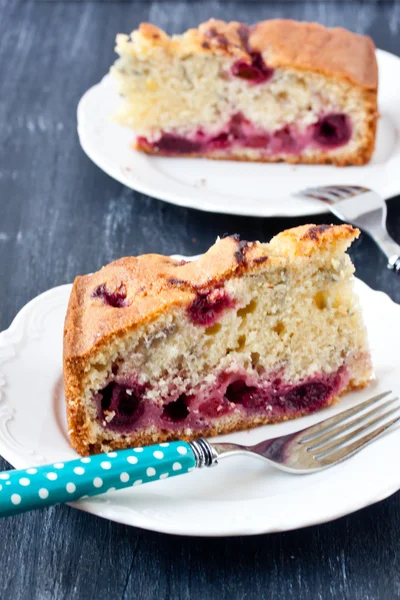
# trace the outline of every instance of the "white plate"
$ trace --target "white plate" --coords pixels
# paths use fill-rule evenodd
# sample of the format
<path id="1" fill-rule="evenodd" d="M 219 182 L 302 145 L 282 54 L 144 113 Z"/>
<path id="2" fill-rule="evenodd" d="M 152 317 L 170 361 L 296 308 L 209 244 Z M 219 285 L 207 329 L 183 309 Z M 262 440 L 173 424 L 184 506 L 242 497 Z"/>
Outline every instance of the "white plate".
<path id="1" fill-rule="evenodd" d="M 302 476 L 290 475 L 248 458 L 238 457 L 224 461 L 216 468 L 199 470 L 187 475 L 74 503 L 76 508 L 119 522 L 152 530 L 183 535 L 216 536 L 246 535 L 288 530 L 332 520 L 385 498 L 400 488 L 400 471 L 397 464 L 400 451 L 400 433 L 398 429 L 389 433 L 346 462 L 317 474 Z M 0 334 L 0 452 L 16 469 L 76 458 L 76 453 L 68 444 L 62 386 L 62 342 L 63 322 L 71 286 L 64 285 L 45 292 L 27 304 L 17 316 L 8 330 Z M 400 307 L 382 293 L 374 291 L 357 279 L 356 284 L 365 313 L 377 379 L 367 390 L 349 394 L 337 405 L 317 414 L 289 422 L 223 436 L 219 438 L 249 444 L 297 430 L 337 413 L 380 391 L 391 389 L 399 396 L 400 390 L 398 343 L 400 336 Z"/>
<path id="2" fill-rule="evenodd" d="M 378 126 L 377 145 L 372 161 L 367 166 L 341 168 L 326 166 L 246 163 L 200 159 L 153 157 L 131 150 L 131 144 L 134 136 L 131 130 L 115 124 L 110 117 L 115 111 L 119 101 L 113 82 L 109 76 L 87 91 L 78 104 L 78 133 L 83 150 L 98 166 L 112 177 L 131 188 L 159 199 L 183 206 L 213 212 L 263 217 L 270 216 L 297 216 L 326 212 L 319 202 L 294 198 L 291 194 L 311 185 L 342 184 L 357 184 L 373 188 L 386 199 L 400 192 L 400 90 L 400 58 L 379 49 L 377 55 L 379 66 L 379 108 L 381 115 Z"/>

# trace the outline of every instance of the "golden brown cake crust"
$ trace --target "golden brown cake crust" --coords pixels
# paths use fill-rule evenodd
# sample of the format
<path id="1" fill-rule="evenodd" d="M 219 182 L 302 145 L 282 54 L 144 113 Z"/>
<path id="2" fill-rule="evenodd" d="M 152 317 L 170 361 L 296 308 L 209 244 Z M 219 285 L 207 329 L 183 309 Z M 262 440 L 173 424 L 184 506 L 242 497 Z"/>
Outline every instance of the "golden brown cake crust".
<path id="1" fill-rule="evenodd" d="M 274 250 L 272 256 L 266 254 L 267 245 L 256 242 L 241 241 L 235 236 L 227 237 L 217 242 L 200 258 L 191 262 L 180 262 L 165 256 L 153 254 L 122 258 L 111 263 L 92 275 L 81 276 L 76 278 L 72 289 L 65 322 L 64 339 L 64 361 L 68 361 L 85 358 L 100 345 L 116 336 L 121 336 L 138 326 L 155 319 L 158 315 L 174 306 L 190 306 L 199 291 L 211 289 L 220 283 L 245 271 L 250 272 L 276 268 L 288 251 L 299 256 L 308 256 L 316 249 L 336 243 L 346 242 L 346 248 L 359 234 L 359 230 L 347 225 L 304 225 L 283 232 L 271 240 L 269 248 Z M 96 289 L 104 285 L 109 293 L 119 292 L 122 288 L 126 294 L 126 306 L 119 308 L 106 305 L 102 299 L 94 297 Z"/>
<path id="2" fill-rule="evenodd" d="M 288 67 L 318 72 L 330 76 L 342 78 L 369 90 L 376 90 L 378 83 L 378 73 L 374 43 L 370 37 L 357 34 L 342 28 L 329 28 L 317 23 L 298 22 L 293 20 L 279 19 L 263 21 L 249 27 L 239 22 L 227 22 L 211 19 L 196 29 L 188 30 L 184 35 L 170 37 L 164 32 L 153 25 L 146 23 L 140 25 L 139 31 L 153 45 L 163 46 L 179 53 L 192 52 L 209 52 L 237 56 L 251 61 L 250 52 L 261 52 L 266 63 L 272 67 Z"/>
<path id="3" fill-rule="evenodd" d="M 227 237 L 216 244 L 201 258 L 192 262 L 180 262 L 165 256 L 153 254 L 122 258 L 111 263 L 94 274 L 76 278 L 71 295 L 65 323 L 64 344 L 64 360 L 85 356 L 107 339 L 117 335 L 124 335 L 127 331 L 154 319 L 161 313 L 172 307 L 189 305 L 195 298 L 198 291 L 210 289 L 244 269 L 257 271 L 261 266 L 260 258 L 264 258 L 263 246 L 255 242 L 241 242 L 233 237 Z M 105 305 L 101 299 L 93 297 L 95 290 L 105 284 L 109 293 L 117 292 L 123 287 L 126 291 L 126 305 L 123 309 Z"/>
<path id="4" fill-rule="evenodd" d="M 374 43 L 370 37 L 357 34 L 342 28 L 328 28 L 316 23 L 307 23 L 290 20 L 272 20 L 262 22 L 255 26 L 250 35 L 250 45 L 252 49 L 267 53 L 268 61 L 273 67 L 291 67 L 319 72 L 328 75 L 346 78 L 355 84 L 370 89 L 376 89 L 378 82 L 378 74 Z"/>

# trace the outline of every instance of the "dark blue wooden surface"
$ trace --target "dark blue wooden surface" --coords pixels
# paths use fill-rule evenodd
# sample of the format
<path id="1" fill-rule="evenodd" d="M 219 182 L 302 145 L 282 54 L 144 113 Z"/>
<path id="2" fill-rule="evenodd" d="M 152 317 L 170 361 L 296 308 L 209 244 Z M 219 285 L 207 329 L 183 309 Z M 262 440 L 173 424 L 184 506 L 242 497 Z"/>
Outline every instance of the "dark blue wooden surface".
<path id="1" fill-rule="evenodd" d="M 373 36 L 378 46 L 400 55 L 400 2 L 223 2 L 218 0 L 161 2 L 118 2 L 26 1 L 0 0 L 0 275 L 0 330 L 7 327 L 18 310 L 30 299 L 50 287 L 72 280 L 76 274 L 92 271 L 122 255 L 150 252 L 194 254 L 205 250 L 221 232 L 239 232 L 244 238 L 266 240 L 283 228 L 306 222 L 310 219 L 256 219 L 207 214 L 168 205 L 122 187 L 93 165 L 78 146 L 75 117 L 76 105 L 83 92 L 102 77 L 113 60 L 114 34 L 128 31 L 146 19 L 174 33 L 212 17 L 249 21 L 282 16 L 344 26 Z M 0 521 L 0 598 L 19 600 L 69 598 L 79 600 L 149 599 L 231 600 L 342 599 L 360 600 L 400 598 L 399 493 L 383 502 L 332 523 L 295 532 L 248 538 L 220 539 L 187 539 L 146 532 L 108 522 L 64 506 Z M 400 302 L 400 281 L 385 269 L 385 261 L 371 241 L 363 236 L 351 251 L 360 278 Z M 389 200 L 389 230 L 400 241 L 400 198 Z M 321 216 L 312 220 L 323 222 L 333 218 Z M 397 457 L 393 457 L 393 468 L 399 468 Z M 0 459 L 0 469 L 7 464 Z"/>

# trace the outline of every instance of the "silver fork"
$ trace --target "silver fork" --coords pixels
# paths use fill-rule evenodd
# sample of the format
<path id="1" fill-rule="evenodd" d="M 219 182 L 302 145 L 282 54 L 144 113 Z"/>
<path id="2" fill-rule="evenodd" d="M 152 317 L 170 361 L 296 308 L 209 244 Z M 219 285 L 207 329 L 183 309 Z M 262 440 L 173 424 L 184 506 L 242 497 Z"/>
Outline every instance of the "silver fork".
<path id="1" fill-rule="evenodd" d="M 341 185 L 343 186 L 324 186 L 306 189 L 295 194 L 294 196 L 322 201 L 326 204 L 330 211 L 341 220 L 355 225 L 368 233 L 388 258 L 388 268 L 400 274 L 400 245 L 395 242 L 388 233 L 386 226 L 387 209 L 385 201 L 375 192 L 365 187 Z"/>
<path id="2" fill-rule="evenodd" d="M 83 498 L 187 473 L 197 468 L 214 466 L 222 459 L 239 454 L 243 454 L 261 459 L 279 469 L 299 474 L 316 472 L 334 465 L 353 455 L 383 434 L 400 420 L 400 408 L 397 397 L 387 398 L 392 392 L 385 392 L 318 424 L 288 435 L 266 440 L 253 446 L 247 446 L 230 443 L 214 443 L 201 439 L 188 443 L 183 441 L 163 443 L 157 445 L 121 450 L 20 470 L 11 470 L 0 473 L 0 518 L 64 502 L 69 502 Z"/>
<path id="3" fill-rule="evenodd" d="M 210 443 L 204 439 L 190 442 L 196 456 L 197 466 L 210 466 L 217 463 L 219 459 L 238 454 L 249 454 L 262 459 L 279 469 L 298 474 L 305 474 L 322 470 L 335 465 L 352 456 L 382 435 L 400 420 L 399 410 L 398 397 L 393 397 L 383 402 L 392 392 L 387 391 L 367 400 L 356 406 L 351 408 L 317 424 L 291 434 L 263 441 L 253 446 L 245 446 L 227 443 Z"/>

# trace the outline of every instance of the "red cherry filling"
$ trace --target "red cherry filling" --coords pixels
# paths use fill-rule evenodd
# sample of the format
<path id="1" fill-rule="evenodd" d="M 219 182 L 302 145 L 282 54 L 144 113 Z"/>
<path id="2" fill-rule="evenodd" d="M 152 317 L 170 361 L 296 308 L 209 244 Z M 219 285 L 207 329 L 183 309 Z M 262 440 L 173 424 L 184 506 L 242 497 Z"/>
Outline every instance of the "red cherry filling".
<path id="1" fill-rule="evenodd" d="M 246 408 L 260 408 L 263 403 L 263 395 L 262 390 L 258 390 L 257 387 L 247 385 L 244 380 L 237 380 L 228 385 L 224 396 L 231 402 L 242 405 Z"/>
<path id="2" fill-rule="evenodd" d="M 333 380 L 309 382 L 294 388 L 281 395 L 278 392 L 275 405 L 287 411 L 303 409 L 311 407 L 313 411 L 322 406 L 327 398 L 334 388 L 336 383 L 335 378 Z"/>
<path id="3" fill-rule="evenodd" d="M 275 153 L 295 153 L 301 149 L 301 145 L 296 138 L 294 131 L 288 126 L 286 126 L 281 129 L 274 132 L 271 144 L 271 150 Z"/>
<path id="4" fill-rule="evenodd" d="M 234 139 L 234 138 L 231 133 L 225 132 L 227 133 L 222 133 L 212 138 L 211 139 L 208 144 L 212 149 L 225 149 L 229 147 Z"/>
<path id="5" fill-rule="evenodd" d="M 242 60 L 240 60 L 234 63 L 231 70 L 234 76 L 248 81 L 253 84 L 259 84 L 264 83 L 273 77 L 274 70 L 266 65 L 260 52 L 253 52 L 251 55 L 251 62 L 250 64 Z"/>
<path id="6" fill-rule="evenodd" d="M 110 292 L 107 288 L 105 284 L 101 284 L 94 290 L 92 294 L 92 298 L 101 298 L 106 305 L 119 308 L 127 306 L 126 299 L 126 291 L 125 286 L 122 285 L 118 290 L 114 292 Z"/>
<path id="7" fill-rule="evenodd" d="M 270 137 L 269 136 L 265 134 L 266 135 L 257 135 L 249 136 L 246 140 L 245 144 L 247 147 L 254 148 L 262 149 L 263 148 L 267 148 L 268 145 L 270 141 Z"/>
<path id="8" fill-rule="evenodd" d="M 174 153 L 178 153 L 184 154 L 188 153 L 197 152 L 201 150 L 202 146 L 201 142 L 196 141 L 188 139 L 183 137 L 170 134 L 163 134 L 159 141 L 154 144 L 159 150 Z"/>
<path id="9" fill-rule="evenodd" d="M 245 373 L 221 373 L 216 382 L 206 388 L 194 389 L 189 396 L 184 393 L 174 400 L 165 397 L 162 407 L 145 397 L 147 388 L 139 384 L 135 378 L 123 380 L 120 384 L 113 381 L 95 396 L 99 419 L 105 429 L 123 434 L 144 427 L 155 426 L 164 431 L 174 431 L 183 426 L 191 428 L 195 431 L 213 424 L 213 419 L 238 411 L 244 416 L 267 415 L 272 418 L 292 417 L 302 413 L 311 413 L 323 407 L 344 384 L 347 380 L 347 370 L 343 367 L 333 374 L 316 376 L 295 386 L 288 384 L 279 376 L 266 380 L 249 379 Z"/>
<path id="10" fill-rule="evenodd" d="M 319 119 L 319 120 L 313 127 L 313 139 L 322 146 L 329 148 L 337 147 L 345 144 L 350 140 L 351 134 L 351 127 L 349 118 L 345 115 L 340 113 L 335 114 L 329 114 Z"/>
<path id="11" fill-rule="evenodd" d="M 227 130 L 224 132 L 208 140 L 204 145 L 212 149 L 225 149 L 237 144 L 254 148 L 266 148 L 269 142 L 269 135 L 259 131 L 240 113 L 236 113 L 231 119 L 227 126 Z"/>
<path id="12" fill-rule="evenodd" d="M 299 154 L 310 145 L 318 145 L 327 150 L 339 147 L 347 143 L 351 137 L 351 121 L 347 115 L 340 113 L 333 113 L 321 117 L 318 122 L 308 126 L 306 130 L 299 130 L 295 124 L 287 125 L 273 132 L 267 132 L 261 127 L 255 125 L 241 113 L 236 113 L 231 118 L 217 134 L 212 135 L 200 128 L 190 137 L 185 137 L 168 133 L 163 133 L 157 142 L 149 142 L 145 137 L 138 138 L 139 142 L 145 147 L 151 148 L 166 155 L 192 154 L 217 151 L 228 151 L 232 148 L 247 148 L 262 149 L 268 154 Z"/>
<path id="13" fill-rule="evenodd" d="M 101 420 L 107 422 L 110 429 L 119 430 L 130 430 L 143 414 L 144 410 L 142 399 L 144 391 L 144 387 L 136 384 L 129 386 L 111 382 L 100 392 L 100 404 Z M 114 416 L 111 415 L 114 411 Z"/>
<path id="14" fill-rule="evenodd" d="M 256 389 L 247 385 L 244 380 L 238 380 L 228 385 L 225 394 L 226 398 L 231 402 L 236 403 L 243 403 L 243 398 L 246 392 L 255 390 Z"/>
<path id="15" fill-rule="evenodd" d="M 208 327 L 214 324 L 225 310 L 229 308 L 233 308 L 235 304 L 234 300 L 232 299 L 224 289 L 216 289 L 209 292 L 199 292 L 197 297 L 189 308 L 188 311 L 189 318 L 196 324 L 201 326 Z"/>
<path id="16" fill-rule="evenodd" d="M 167 420 L 175 422 L 182 421 L 188 416 L 189 410 L 187 405 L 188 401 L 188 397 L 184 394 L 181 394 L 177 400 L 169 402 L 170 403 L 166 404 L 163 410 L 162 417 Z"/>
<path id="17" fill-rule="evenodd" d="M 203 403 L 199 407 L 199 416 L 207 418 L 217 418 L 225 414 L 230 411 L 230 407 L 228 403 L 224 398 L 219 397 L 215 397 Z"/>
<path id="18" fill-rule="evenodd" d="M 340 374 L 338 374 L 324 379 L 307 382 L 294 387 L 284 386 L 280 379 L 275 380 L 269 389 L 264 389 L 260 387 L 250 386 L 243 380 L 237 380 L 228 385 L 224 396 L 232 403 L 241 405 L 246 409 L 251 411 L 261 409 L 267 406 L 273 407 L 271 414 L 289 414 L 306 408 L 308 412 L 312 412 L 323 406 L 328 398 L 338 386 Z"/>

